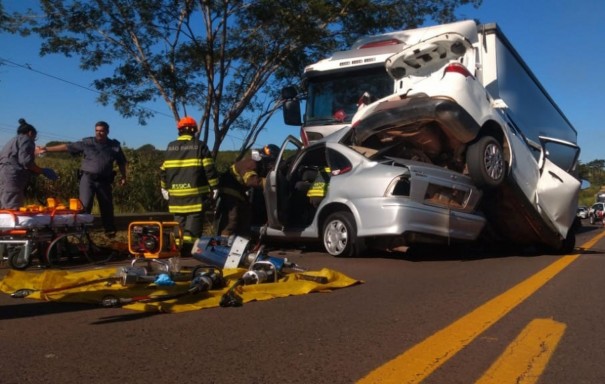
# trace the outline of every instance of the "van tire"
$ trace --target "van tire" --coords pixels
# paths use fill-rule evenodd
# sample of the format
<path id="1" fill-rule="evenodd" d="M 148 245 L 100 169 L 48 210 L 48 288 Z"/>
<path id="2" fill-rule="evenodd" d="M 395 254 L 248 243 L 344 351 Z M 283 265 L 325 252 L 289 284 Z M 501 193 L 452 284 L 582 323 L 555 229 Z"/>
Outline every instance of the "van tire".
<path id="1" fill-rule="evenodd" d="M 322 233 L 322 241 L 326 252 L 335 257 L 358 257 L 364 252 L 364 240 L 357 237 L 357 230 L 353 216 L 350 212 L 342 211 L 330 214 L 324 222 Z"/>
<path id="2" fill-rule="evenodd" d="M 466 161 L 469 175 L 477 187 L 484 188 L 493 188 L 499 186 L 503 181 L 505 177 L 507 168 L 503 153 L 502 146 L 498 140 L 491 136 L 485 136 L 468 146 L 466 156 Z"/>
<path id="3" fill-rule="evenodd" d="M 568 231 L 566 238 L 562 241 L 561 248 L 560 248 L 558 253 L 562 255 L 565 255 L 573 253 L 575 249 L 576 241 L 576 235 L 574 231 L 575 228 L 570 228 Z"/>

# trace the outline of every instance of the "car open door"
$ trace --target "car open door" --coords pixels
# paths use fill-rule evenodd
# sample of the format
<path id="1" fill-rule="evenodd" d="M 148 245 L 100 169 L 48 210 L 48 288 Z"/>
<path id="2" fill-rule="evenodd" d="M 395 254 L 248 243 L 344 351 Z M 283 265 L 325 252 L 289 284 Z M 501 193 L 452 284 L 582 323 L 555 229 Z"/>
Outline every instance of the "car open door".
<path id="1" fill-rule="evenodd" d="M 288 212 L 287 205 L 290 192 L 289 189 L 288 175 L 293 162 L 300 152 L 303 146 L 299 140 L 290 134 L 284 141 L 282 145 L 273 170 L 271 170 L 267 176 L 265 184 L 264 193 L 265 201 L 267 209 L 267 219 L 269 227 L 278 229 L 284 227 L 288 221 L 286 216 Z"/>

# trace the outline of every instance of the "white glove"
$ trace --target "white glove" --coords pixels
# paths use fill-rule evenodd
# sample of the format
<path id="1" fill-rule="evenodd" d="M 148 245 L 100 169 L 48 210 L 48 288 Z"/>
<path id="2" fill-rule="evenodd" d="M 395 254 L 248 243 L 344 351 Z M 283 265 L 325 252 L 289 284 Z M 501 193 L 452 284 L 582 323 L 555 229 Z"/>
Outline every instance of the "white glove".
<path id="1" fill-rule="evenodd" d="M 218 189 L 214 189 L 212 193 L 212 198 L 215 202 L 216 201 L 218 197 L 219 191 Z"/>
<path id="2" fill-rule="evenodd" d="M 163 197 L 165 200 L 169 200 L 169 193 L 166 189 L 162 188 L 161 189 L 161 193 Z"/>

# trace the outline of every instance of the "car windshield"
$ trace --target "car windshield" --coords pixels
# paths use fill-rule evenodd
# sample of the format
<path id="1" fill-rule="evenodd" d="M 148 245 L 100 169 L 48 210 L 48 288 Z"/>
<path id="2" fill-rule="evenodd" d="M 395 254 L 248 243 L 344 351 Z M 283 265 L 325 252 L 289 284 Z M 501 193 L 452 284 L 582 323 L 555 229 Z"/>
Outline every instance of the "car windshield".
<path id="1" fill-rule="evenodd" d="M 394 85 L 393 80 L 389 77 L 383 66 L 377 68 L 326 74 L 321 76 L 310 77 L 308 81 L 305 120 L 306 125 L 317 124 L 323 125 L 349 123 L 357 110 L 357 104 L 362 95 L 367 92 L 372 99 L 378 99 L 393 93 Z"/>

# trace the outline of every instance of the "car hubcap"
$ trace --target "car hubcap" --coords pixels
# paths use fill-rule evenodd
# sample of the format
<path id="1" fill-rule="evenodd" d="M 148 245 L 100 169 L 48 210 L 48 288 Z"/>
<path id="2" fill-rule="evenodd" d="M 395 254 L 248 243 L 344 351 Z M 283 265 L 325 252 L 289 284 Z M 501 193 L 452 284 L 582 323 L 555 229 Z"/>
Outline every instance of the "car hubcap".
<path id="1" fill-rule="evenodd" d="M 333 255 L 338 255 L 342 253 L 347 245 L 348 235 L 346 227 L 342 222 L 338 221 L 333 221 L 327 226 L 324 238 L 325 247 L 328 252 Z"/>
<path id="2" fill-rule="evenodd" d="M 486 147 L 484 154 L 484 162 L 487 173 L 491 179 L 495 180 L 499 180 L 502 176 L 504 171 L 503 160 L 502 154 L 499 147 L 495 144 L 491 144 Z"/>

